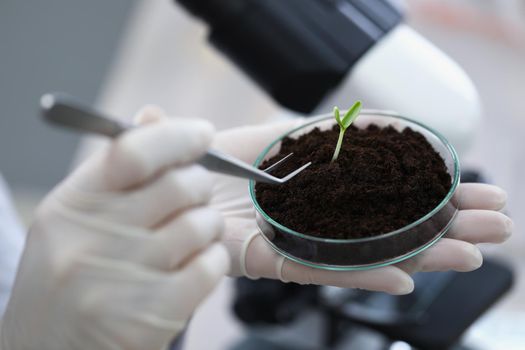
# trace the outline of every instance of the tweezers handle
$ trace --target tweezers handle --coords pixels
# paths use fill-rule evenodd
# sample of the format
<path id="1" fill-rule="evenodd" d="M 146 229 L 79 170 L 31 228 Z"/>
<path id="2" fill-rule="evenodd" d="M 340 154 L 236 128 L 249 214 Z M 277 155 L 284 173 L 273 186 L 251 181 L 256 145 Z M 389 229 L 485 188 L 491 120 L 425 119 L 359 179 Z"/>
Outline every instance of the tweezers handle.
<path id="1" fill-rule="evenodd" d="M 114 138 L 134 127 L 130 124 L 126 124 L 105 116 L 99 112 L 74 100 L 70 96 L 59 93 L 42 95 L 41 102 L 41 107 L 43 116 L 47 121 L 79 131 L 99 134 Z M 204 156 L 197 161 L 200 164 L 211 171 L 233 176 L 251 179 L 260 182 L 276 184 L 281 183 L 280 179 L 274 177 L 236 158 L 213 149 L 209 149 Z"/>

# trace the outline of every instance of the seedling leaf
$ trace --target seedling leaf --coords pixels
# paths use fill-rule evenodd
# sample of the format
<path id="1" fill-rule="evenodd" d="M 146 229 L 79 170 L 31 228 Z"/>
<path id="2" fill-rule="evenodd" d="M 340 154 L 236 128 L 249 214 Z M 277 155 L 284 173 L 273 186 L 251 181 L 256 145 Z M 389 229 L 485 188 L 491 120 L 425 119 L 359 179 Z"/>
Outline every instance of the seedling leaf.
<path id="1" fill-rule="evenodd" d="M 360 101 L 358 101 L 347 111 L 342 120 L 342 124 L 346 130 L 358 116 L 361 110 L 362 104 Z"/>
<path id="2" fill-rule="evenodd" d="M 333 110 L 336 121 L 340 127 L 343 127 L 343 123 L 340 117 L 340 111 L 338 107 L 336 105 Z"/>

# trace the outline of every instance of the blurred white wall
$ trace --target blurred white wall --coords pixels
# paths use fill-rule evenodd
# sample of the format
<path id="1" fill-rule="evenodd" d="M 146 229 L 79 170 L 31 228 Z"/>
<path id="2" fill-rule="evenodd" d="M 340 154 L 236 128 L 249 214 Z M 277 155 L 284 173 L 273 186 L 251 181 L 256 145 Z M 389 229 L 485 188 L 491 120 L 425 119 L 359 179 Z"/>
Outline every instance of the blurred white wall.
<path id="1" fill-rule="evenodd" d="M 107 1 L 103 0 L 82 1 L 78 0 L 2 0 L 0 4 L 0 171 L 12 187 L 40 192 L 47 191 L 63 177 L 68 168 L 76 147 L 78 139 L 76 135 L 53 129 L 41 122 L 38 113 L 39 96 L 48 91 L 66 91 L 88 102 L 93 102 L 104 79 L 121 35 L 122 28 L 132 8 L 136 1 L 122 0 Z"/>

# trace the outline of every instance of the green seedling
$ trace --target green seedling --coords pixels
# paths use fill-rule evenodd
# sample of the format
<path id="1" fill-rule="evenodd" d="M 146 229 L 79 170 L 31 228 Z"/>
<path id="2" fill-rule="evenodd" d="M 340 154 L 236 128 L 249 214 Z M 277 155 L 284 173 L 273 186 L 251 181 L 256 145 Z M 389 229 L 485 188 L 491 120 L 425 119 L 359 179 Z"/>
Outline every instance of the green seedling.
<path id="1" fill-rule="evenodd" d="M 334 116 L 338 125 L 340 126 L 340 131 L 336 147 L 331 162 L 336 161 L 339 155 L 345 133 L 351 124 L 355 121 L 359 114 L 361 109 L 361 102 L 357 101 L 345 114 L 341 120 L 340 115 L 340 111 L 338 107 L 334 107 Z"/>

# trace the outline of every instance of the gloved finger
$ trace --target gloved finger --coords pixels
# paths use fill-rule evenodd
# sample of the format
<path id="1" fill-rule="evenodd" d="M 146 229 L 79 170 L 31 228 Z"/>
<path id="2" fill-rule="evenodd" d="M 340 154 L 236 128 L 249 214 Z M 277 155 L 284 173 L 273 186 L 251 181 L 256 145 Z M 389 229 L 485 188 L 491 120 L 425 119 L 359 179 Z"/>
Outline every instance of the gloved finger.
<path id="1" fill-rule="evenodd" d="M 168 118 L 165 112 L 160 106 L 154 105 L 149 104 L 144 106 L 137 112 L 133 118 L 133 125 L 143 125 L 157 122 Z"/>
<path id="2" fill-rule="evenodd" d="M 418 272 L 445 271 L 452 270 L 462 272 L 472 271 L 478 268 L 482 265 L 483 259 L 481 252 L 476 246 L 467 242 L 448 238 L 442 238 L 431 247 L 414 257 L 397 264 L 397 267 L 410 274 Z"/>
<path id="3" fill-rule="evenodd" d="M 251 277 L 262 277 L 266 278 L 279 279 L 286 282 L 293 282 L 301 284 L 306 284 L 327 285 L 348 288 L 357 288 L 375 291 L 382 291 L 388 293 L 397 295 L 410 293 L 414 287 L 413 281 L 411 277 L 400 269 L 392 266 L 362 271 L 331 271 L 318 269 L 309 267 L 296 263 L 277 254 L 264 240 L 259 234 L 251 242 L 247 249 L 245 258 L 246 274 Z"/>
<path id="4" fill-rule="evenodd" d="M 447 237 L 468 242 L 475 244 L 480 243 L 501 243 L 507 240 L 511 235 L 513 228 L 513 223 L 511 219 L 502 213 L 490 210 L 472 210 L 463 210 L 459 211 L 447 235 Z"/>
<path id="5" fill-rule="evenodd" d="M 256 157 L 268 144 L 279 136 L 294 128 L 304 124 L 305 118 L 295 118 L 261 125 L 239 127 L 219 132 L 216 136 L 213 143 L 213 148 L 232 155 L 245 162 L 252 163 Z M 241 148 L 239 145 L 243 145 Z"/>
<path id="6" fill-rule="evenodd" d="M 68 180 L 68 184 L 85 191 L 122 191 L 143 184 L 170 167 L 184 165 L 196 160 L 206 152 L 212 140 L 214 129 L 211 124 L 203 120 L 186 120 L 178 119 L 162 121 L 128 131 L 112 143 L 108 149 L 84 163 Z"/>
<path id="7" fill-rule="evenodd" d="M 506 192 L 497 186 L 477 183 L 464 183 L 459 186 L 458 190 L 461 200 L 460 205 L 460 209 L 473 209 L 496 210 L 500 210 L 505 207 L 507 196 Z"/>
<path id="8" fill-rule="evenodd" d="M 402 270 L 392 266 L 383 267 L 374 269 L 358 271 L 331 271 L 308 267 L 294 262 L 285 258 L 282 269 L 282 280 L 303 284 L 327 285 L 345 288 L 355 288 L 383 292 L 395 295 L 402 295 L 407 294 L 413 291 L 414 285 L 412 278 Z"/>
<path id="9" fill-rule="evenodd" d="M 55 252 L 56 256 L 74 256 L 86 253 L 109 259 L 118 259 L 119 261 L 132 263 L 150 269 L 165 271 L 172 271 L 179 268 L 187 261 L 219 239 L 223 231 L 224 224 L 222 215 L 217 211 L 208 207 L 198 207 L 189 209 L 178 215 L 161 227 L 155 230 L 141 228 L 135 225 L 123 225 L 103 220 L 94 220 L 90 214 L 86 217 L 76 215 L 68 217 L 71 222 L 73 228 L 78 225 L 86 225 L 90 230 L 80 237 L 75 238 L 75 245 L 64 251 Z M 67 233 L 70 226 L 64 226 L 64 229 Z M 64 211 L 63 216 L 67 217 L 68 213 Z M 60 235 L 59 240 L 63 240 Z"/>
<path id="10" fill-rule="evenodd" d="M 142 261 L 150 266 L 165 270 L 172 270 L 178 267 L 198 252 L 203 250 L 215 241 L 219 239 L 222 233 L 224 224 L 221 214 L 217 211 L 207 207 L 191 209 L 176 217 L 171 221 L 156 231 L 152 240 L 146 249 L 142 249 Z"/>
<path id="11" fill-rule="evenodd" d="M 157 180 L 150 183 L 133 191 L 129 191 L 123 194 L 110 196 L 85 196 L 85 199 L 76 201 L 76 206 L 82 205 L 82 210 L 89 210 L 101 218 L 129 225 L 136 225 L 142 227 L 153 227 L 160 224 L 169 217 L 187 208 L 205 204 L 209 201 L 213 186 L 213 177 L 201 165 L 191 165 L 165 172 Z M 82 196 L 76 195 L 77 199 Z"/>
<path id="12" fill-rule="evenodd" d="M 158 311 L 166 317 L 179 317 L 187 318 L 215 287 L 222 278 L 228 271 L 230 267 L 230 260 L 227 252 L 222 244 L 215 243 L 204 251 L 198 254 L 181 269 L 170 276 L 161 296 L 158 297 L 162 300 L 162 309 Z M 185 301 L 182 303 L 178 302 L 181 300 Z"/>

